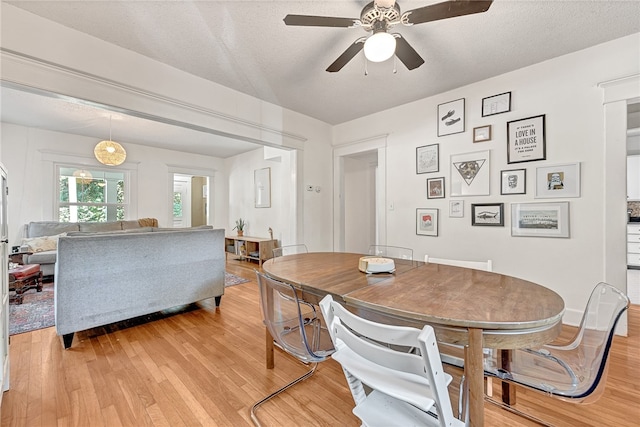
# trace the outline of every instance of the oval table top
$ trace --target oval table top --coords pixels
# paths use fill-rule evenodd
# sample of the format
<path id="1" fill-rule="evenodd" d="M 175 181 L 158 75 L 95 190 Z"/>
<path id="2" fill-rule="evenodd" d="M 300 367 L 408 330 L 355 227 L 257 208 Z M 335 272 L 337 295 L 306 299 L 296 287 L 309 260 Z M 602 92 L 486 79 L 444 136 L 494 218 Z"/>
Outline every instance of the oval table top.
<path id="1" fill-rule="evenodd" d="M 329 252 L 290 255 L 269 260 L 263 266 L 264 271 L 273 278 L 290 283 L 304 291 L 322 297 L 329 293 L 350 305 L 370 309 L 396 317 L 408 318 L 426 323 L 491 330 L 530 329 L 555 325 L 561 320 L 564 310 L 564 302 L 558 294 L 549 289 L 529 281 L 497 273 L 416 261 L 396 260 L 396 273 L 366 274 L 358 270 L 358 261 L 364 254 Z"/>

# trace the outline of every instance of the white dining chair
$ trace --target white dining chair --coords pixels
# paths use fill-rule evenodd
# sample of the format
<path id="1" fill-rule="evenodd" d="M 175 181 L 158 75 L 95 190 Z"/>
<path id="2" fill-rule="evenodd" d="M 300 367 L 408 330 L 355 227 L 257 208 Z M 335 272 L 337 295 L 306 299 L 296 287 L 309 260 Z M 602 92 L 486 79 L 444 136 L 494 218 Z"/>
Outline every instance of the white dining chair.
<path id="1" fill-rule="evenodd" d="M 354 413 L 365 427 L 418 426 L 461 427 L 465 424 L 454 417 L 448 392 L 448 385 L 451 381 L 451 376 L 444 372 L 433 328 L 427 324 L 421 329 L 377 323 L 364 319 L 350 312 L 328 295 L 319 303 L 336 350 L 331 357 L 341 365 L 355 403 Z M 420 353 L 401 351 L 398 347 L 416 347 Z"/>

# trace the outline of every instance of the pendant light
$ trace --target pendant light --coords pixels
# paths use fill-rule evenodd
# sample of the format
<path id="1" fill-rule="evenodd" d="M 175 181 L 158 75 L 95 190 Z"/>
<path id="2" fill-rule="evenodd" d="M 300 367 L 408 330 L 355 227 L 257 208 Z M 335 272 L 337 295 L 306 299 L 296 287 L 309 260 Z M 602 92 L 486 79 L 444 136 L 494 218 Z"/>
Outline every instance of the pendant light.
<path id="1" fill-rule="evenodd" d="M 126 150 L 118 143 L 111 140 L 111 118 L 110 116 L 109 140 L 103 140 L 96 145 L 94 149 L 94 154 L 97 160 L 101 163 L 108 166 L 116 166 L 122 164 L 126 158 Z"/>

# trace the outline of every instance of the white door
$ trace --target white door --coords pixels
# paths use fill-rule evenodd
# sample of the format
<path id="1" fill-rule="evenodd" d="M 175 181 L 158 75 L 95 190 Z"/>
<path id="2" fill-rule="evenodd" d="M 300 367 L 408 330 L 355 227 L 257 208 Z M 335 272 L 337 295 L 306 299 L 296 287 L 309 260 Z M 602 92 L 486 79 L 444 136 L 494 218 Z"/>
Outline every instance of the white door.
<path id="1" fill-rule="evenodd" d="M 0 259 L 5 260 L 1 263 L 0 274 L 1 289 L 0 314 L 0 364 L 1 362 L 0 383 L 2 392 L 9 390 L 9 302 L 8 279 L 8 235 L 7 212 L 7 176 L 4 167 L 0 164 L 0 247 Z M 0 406 L 2 402 L 0 395 Z"/>
<path id="2" fill-rule="evenodd" d="M 184 227 L 191 227 L 191 176 L 181 175 L 175 174 L 174 179 L 173 215 L 173 227 L 179 228 Z"/>

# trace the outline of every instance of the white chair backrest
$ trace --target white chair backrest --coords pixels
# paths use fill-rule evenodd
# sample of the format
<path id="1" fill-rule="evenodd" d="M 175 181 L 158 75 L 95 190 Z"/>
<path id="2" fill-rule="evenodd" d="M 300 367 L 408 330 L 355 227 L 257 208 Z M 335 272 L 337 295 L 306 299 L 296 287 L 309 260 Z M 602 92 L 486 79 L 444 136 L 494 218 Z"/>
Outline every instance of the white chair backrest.
<path id="1" fill-rule="evenodd" d="M 402 425 L 407 411 L 415 411 L 418 407 L 417 416 L 421 424 L 432 423 L 441 426 L 463 426 L 464 424 L 453 416 L 447 385 L 452 377 L 444 372 L 433 328 L 426 324 L 422 330 L 414 328 L 377 323 L 357 316 L 346 309 L 328 295 L 319 303 L 336 350 L 332 358 L 342 365 L 345 374 L 356 405 L 354 413 L 363 421 L 363 425 L 369 425 L 368 420 L 372 419 L 381 425 L 380 417 L 393 420 L 396 425 Z M 407 348 L 420 348 L 420 354 L 407 352 Z M 427 412 L 435 413 L 438 417 L 436 422 Z M 363 384 L 374 391 L 367 394 Z M 386 399 L 384 406 L 378 403 L 381 399 Z M 375 400 L 375 405 L 366 400 Z"/>
<path id="2" fill-rule="evenodd" d="M 492 260 L 482 261 L 472 261 L 458 260 L 439 258 L 430 257 L 429 255 L 425 255 L 424 263 L 431 263 L 462 267 L 492 272 Z"/>

